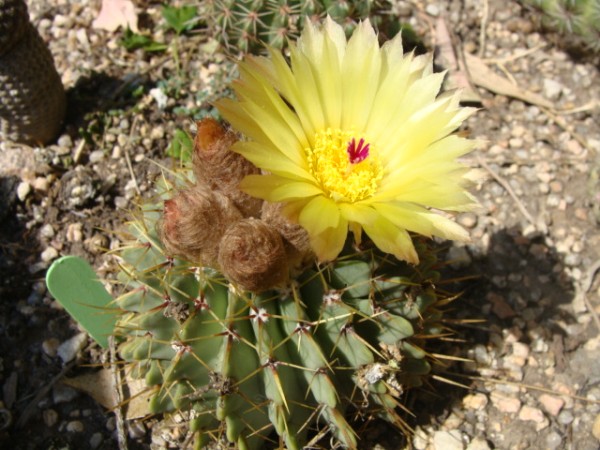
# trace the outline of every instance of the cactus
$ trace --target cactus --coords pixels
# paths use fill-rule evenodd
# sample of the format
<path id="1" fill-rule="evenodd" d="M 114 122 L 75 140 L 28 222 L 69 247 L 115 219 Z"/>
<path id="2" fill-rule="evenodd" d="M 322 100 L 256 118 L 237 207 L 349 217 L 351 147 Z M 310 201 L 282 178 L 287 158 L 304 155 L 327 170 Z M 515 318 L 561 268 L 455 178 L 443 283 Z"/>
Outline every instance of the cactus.
<path id="1" fill-rule="evenodd" d="M 0 138 L 31 144 L 43 144 L 56 137 L 62 124 L 66 107 L 66 98 L 60 78 L 55 68 L 51 54 L 37 31 L 29 21 L 27 7 L 23 0 L 0 0 Z"/>
<path id="2" fill-rule="evenodd" d="M 425 341 L 445 333 L 441 312 L 449 299 L 434 289 L 439 276 L 435 251 L 423 241 L 416 240 L 421 263 L 415 266 L 402 262 L 364 242 L 359 248 L 348 243 L 342 255 L 330 264 L 315 264 L 301 228 L 285 221 L 273 204 L 254 205 L 232 188 L 240 177 L 254 170 L 242 157 L 228 150 L 236 138 L 210 118 L 199 123 L 194 152 L 194 169 L 189 174 L 181 173 L 165 185 L 154 201 L 143 206 L 129 226 L 131 241 L 117 252 L 121 262 L 120 280 L 125 289 L 115 302 L 123 314 L 115 329 L 121 340 L 120 356 L 130 363 L 132 376 L 143 377 L 154 393 L 149 407 L 153 413 L 185 412 L 200 447 L 214 440 L 247 449 L 282 445 L 295 450 L 330 433 L 334 441 L 348 448 L 357 448 L 358 433 L 349 422 L 379 417 L 405 430 L 409 429 L 397 411 L 407 390 L 422 383 L 435 360 L 424 348 Z M 190 237 L 188 219 L 201 229 L 197 238 Z M 264 255 L 269 255 L 270 270 L 262 271 Z M 242 271 L 231 268 L 242 260 Z M 194 238 L 203 242 L 193 246 Z"/>
<path id="3" fill-rule="evenodd" d="M 566 47 L 580 50 L 584 47 L 596 54 L 600 54 L 600 0 L 523 0 L 524 4 L 537 10 L 542 14 L 539 21 L 544 28 L 558 33 L 562 36 L 559 42 Z"/>
<path id="4" fill-rule="evenodd" d="M 279 49 L 285 46 L 287 39 L 297 37 L 306 19 L 316 21 L 328 15 L 344 26 L 348 35 L 359 20 L 363 20 L 371 16 L 374 24 L 380 26 L 380 32 L 384 27 L 388 37 L 392 37 L 399 29 L 399 25 L 391 23 L 386 15 L 389 4 L 386 0 L 312 0 L 308 1 L 288 0 L 212 0 L 204 3 L 201 14 L 211 31 L 228 50 L 235 52 L 247 53 L 263 49 L 263 43 Z"/>

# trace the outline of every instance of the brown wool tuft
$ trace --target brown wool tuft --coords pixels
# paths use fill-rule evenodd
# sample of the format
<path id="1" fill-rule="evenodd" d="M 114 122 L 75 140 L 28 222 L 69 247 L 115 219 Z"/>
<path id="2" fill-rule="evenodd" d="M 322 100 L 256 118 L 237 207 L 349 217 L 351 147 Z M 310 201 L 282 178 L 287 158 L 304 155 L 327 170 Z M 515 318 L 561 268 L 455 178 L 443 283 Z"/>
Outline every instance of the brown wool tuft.
<path id="1" fill-rule="evenodd" d="M 218 259 L 221 269 L 225 275 L 242 289 L 254 292 L 261 292 L 284 284 L 288 278 L 288 264 L 283 242 L 278 232 L 261 220 L 253 218 L 247 218 L 231 226 L 224 235 L 220 246 Z"/>
<path id="2" fill-rule="evenodd" d="M 221 191 L 231 199 L 245 216 L 258 217 L 262 201 L 252 197 L 238 190 L 238 184 L 246 175 L 259 173 L 258 169 L 251 163 L 240 155 L 230 150 L 231 146 L 239 140 L 233 132 L 225 130 L 215 119 L 209 118 L 197 122 L 197 134 L 194 142 L 193 169 L 197 180 L 205 183 L 213 189 Z"/>
<path id="3" fill-rule="evenodd" d="M 217 263 L 218 249 L 219 243 L 226 229 L 230 224 L 242 219 L 242 215 L 229 199 L 221 193 L 215 192 L 202 185 L 196 185 L 178 192 L 174 198 L 165 201 L 163 219 L 160 223 L 160 235 L 167 251 L 173 256 L 181 257 L 194 263 L 215 267 Z"/>
<path id="4" fill-rule="evenodd" d="M 310 245 L 310 241 L 309 236 L 305 229 L 290 220 L 282 214 L 283 203 L 273 203 L 264 201 L 262 208 L 261 219 L 277 230 L 282 237 L 286 251 L 287 257 L 290 262 L 290 268 L 295 269 L 302 270 L 307 263 L 312 262 L 315 256 Z"/>

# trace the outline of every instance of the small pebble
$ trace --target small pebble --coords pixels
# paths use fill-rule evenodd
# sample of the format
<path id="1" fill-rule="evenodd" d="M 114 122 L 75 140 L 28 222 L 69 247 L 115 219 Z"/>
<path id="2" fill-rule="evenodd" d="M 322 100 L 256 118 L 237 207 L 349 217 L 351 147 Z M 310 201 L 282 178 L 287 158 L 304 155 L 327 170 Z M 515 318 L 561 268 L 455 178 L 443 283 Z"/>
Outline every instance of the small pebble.
<path id="1" fill-rule="evenodd" d="M 558 100 L 561 95 L 563 90 L 563 86 L 558 82 L 554 80 L 550 79 L 543 79 L 543 90 L 544 96 L 548 99 L 553 101 Z"/>
<path id="2" fill-rule="evenodd" d="M 79 351 L 84 348 L 87 342 L 87 337 L 86 333 L 79 333 L 61 344 L 58 348 L 57 353 L 63 362 L 65 364 L 69 362 L 74 359 Z"/>
<path id="3" fill-rule="evenodd" d="M 89 441 L 89 444 L 91 449 L 98 449 L 104 440 L 103 434 L 99 432 L 95 432 L 91 437 Z"/>
<path id="4" fill-rule="evenodd" d="M 67 424 L 66 429 L 67 432 L 75 433 L 79 433 L 84 431 L 84 426 L 82 422 L 80 421 L 72 421 Z"/>
<path id="5" fill-rule="evenodd" d="M 78 394 L 77 391 L 72 388 L 62 384 L 58 384 L 53 387 L 52 393 L 52 397 L 54 404 L 66 403 L 71 401 L 76 398 Z"/>
<path id="6" fill-rule="evenodd" d="M 59 255 L 58 251 L 55 248 L 51 247 L 47 247 L 41 254 L 40 256 L 42 261 L 47 263 L 50 262 L 58 257 Z"/>
<path id="7" fill-rule="evenodd" d="M 562 442 L 562 438 L 560 434 L 555 431 L 551 431 L 547 436 L 546 439 L 546 448 L 549 450 L 555 450 L 561 447 Z"/>
<path id="8" fill-rule="evenodd" d="M 463 405 L 466 409 L 481 410 L 488 404 L 488 400 L 487 396 L 481 393 L 474 394 L 470 394 L 463 398 Z"/>
<path id="9" fill-rule="evenodd" d="M 128 429 L 128 433 L 130 438 L 135 439 L 139 439 L 145 436 L 146 432 L 146 429 L 143 423 L 139 421 L 135 421 L 131 423 L 130 422 Z"/>
<path id="10" fill-rule="evenodd" d="M 42 344 L 42 349 L 45 354 L 50 357 L 55 357 L 57 354 L 57 350 L 60 344 L 58 339 L 54 338 L 51 338 L 44 340 Z"/>
<path id="11" fill-rule="evenodd" d="M 57 422 L 58 420 L 58 414 L 55 410 L 51 409 L 47 409 L 42 412 L 42 415 L 45 425 L 49 428 L 53 427 Z"/>
<path id="12" fill-rule="evenodd" d="M 67 226 L 66 237 L 68 242 L 79 242 L 81 241 L 83 236 L 82 231 L 82 224 L 80 223 L 72 223 Z"/>
<path id="13" fill-rule="evenodd" d="M 527 421 L 532 421 L 538 423 L 542 423 L 545 418 L 543 413 L 540 409 L 536 408 L 526 405 L 524 405 L 521 409 L 518 416 L 520 420 Z"/>
<path id="14" fill-rule="evenodd" d="M 104 158 L 104 152 L 101 150 L 96 150 L 92 152 L 91 152 L 89 156 L 89 161 L 94 164 L 99 162 L 103 160 Z"/>
<path id="15" fill-rule="evenodd" d="M 521 407 L 521 402 L 518 398 L 508 397 L 497 392 L 492 392 L 490 397 L 493 405 L 501 412 L 508 413 L 517 413 Z"/>
<path id="16" fill-rule="evenodd" d="M 543 393 L 545 394 L 540 395 L 539 400 L 540 404 L 543 406 L 544 410 L 554 417 L 558 415 L 565 404 L 564 400 L 558 397 L 547 394 Z"/>
<path id="17" fill-rule="evenodd" d="M 594 421 L 592 428 L 592 433 L 595 438 L 600 441 L 600 415 L 597 415 Z"/>
<path id="18" fill-rule="evenodd" d="M 49 187 L 49 182 L 47 178 L 43 177 L 37 177 L 32 183 L 32 187 L 37 191 L 43 192 L 47 192 Z"/>
<path id="19" fill-rule="evenodd" d="M 434 432 L 433 437 L 432 450 L 464 450 L 464 444 L 463 444 L 460 431 L 456 430 L 449 431 L 438 431 Z"/>
<path id="20" fill-rule="evenodd" d="M 17 196 L 22 203 L 27 197 L 31 191 L 31 187 L 29 183 L 28 183 L 24 181 L 22 183 L 21 181 L 17 187 Z"/>
<path id="21" fill-rule="evenodd" d="M 490 450 L 490 447 L 487 441 L 482 437 L 476 437 L 470 442 L 466 448 L 466 450 Z"/>

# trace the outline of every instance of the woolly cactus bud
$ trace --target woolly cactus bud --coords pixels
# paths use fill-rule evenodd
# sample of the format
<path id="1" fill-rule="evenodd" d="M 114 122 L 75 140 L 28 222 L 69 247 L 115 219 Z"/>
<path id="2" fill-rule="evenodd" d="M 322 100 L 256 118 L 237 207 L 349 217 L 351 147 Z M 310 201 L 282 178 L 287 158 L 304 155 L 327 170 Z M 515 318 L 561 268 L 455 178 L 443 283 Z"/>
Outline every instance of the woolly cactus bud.
<path id="1" fill-rule="evenodd" d="M 283 239 L 284 244 L 290 267 L 291 268 L 303 269 L 305 264 L 313 260 L 315 255 L 311 248 L 308 234 L 304 228 L 297 224 L 292 222 L 282 214 L 284 203 L 278 203 L 264 202 L 263 205 L 261 215 L 262 220 L 279 232 Z"/>
<path id="2" fill-rule="evenodd" d="M 226 130 L 215 120 L 210 118 L 197 122 L 197 132 L 194 144 L 193 167 L 196 178 L 214 189 L 222 192 L 229 197 L 245 216 L 258 216 L 262 201 L 239 191 L 238 184 L 246 175 L 258 173 L 258 169 L 251 163 L 240 155 L 230 150 L 232 145 L 238 140 L 234 133 Z"/>
<path id="3" fill-rule="evenodd" d="M 197 185 L 188 189 L 182 190 L 173 198 L 164 202 L 164 213 L 160 228 L 161 237 L 168 253 L 174 256 L 179 256 L 192 262 L 211 266 L 215 266 L 217 259 L 219 242 L 229 224 L 233 223 L 241 219 L 242 215 L 229 199 L 218 192 L 214 192 L 202 185 Z"/>
<path id="4" fill-rule="evenodd" d="M 248 218 L 237 223 L 228 229 L 222 239 L 219 251 L 218 260 L 224 274 L 242 289 L 254 292 L 261 292 L 279 285 L 286 281 L 288 274 L 288 264 L 284 244 L 278 232 L 261 220 L 253 218 Z"/>
<path id="5" fill-rule="evenodd" d="M 60 78 L 55 68 L 51 54 L 35 28 L 30 24 L 25 3 L 21 0 L 0 0 L 0 138 L 32 144 L 39 144 L 48 142 L 58 134 L 66 110 L 66 99 Z"/>

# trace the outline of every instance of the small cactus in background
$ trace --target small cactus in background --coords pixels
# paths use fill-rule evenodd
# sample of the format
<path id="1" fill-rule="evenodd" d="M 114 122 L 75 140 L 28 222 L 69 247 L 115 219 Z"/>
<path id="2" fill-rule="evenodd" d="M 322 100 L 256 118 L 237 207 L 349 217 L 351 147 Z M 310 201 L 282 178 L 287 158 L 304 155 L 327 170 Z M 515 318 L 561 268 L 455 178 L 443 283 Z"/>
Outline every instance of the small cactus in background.
<path id="1" fill-rule="evenodd" d="M 257 209 L 239 208 L 247 199 L 229 195 L 232 186 L 246 173 L 254 171 L 245 160 L 228 149 L 236 140 L 212 119 L 200 123 L 195 149 L 195 173 L 206 171 L 206 160 L 227 171 L 227 176 L 213 172 L 213 179 L 181 180 L 168 184 L 161 196 L 165 212 L 159 203 L 145 205 L 130 226 L 132 241 L 119 251 L 122 268 L 120 279 L 127 289 L 115 302 L 124 313 L 115 330 L 122 340 L 120 355 L 131 364 L 132 375 L 144 378 L 154 392 L 150 406 L 152 413 L 183 411 L 197 435 L 197 446 L 212 440 L 236 444 L 241 448 L 264 448 L 270 442 L 296 450 L 328 433 L 346 448 L 357 447 L 357 433 L 346 419 L 383 418 L 400 427 L 405 426 L 397 411 L 408 388 L 421 385 L 435 359 L 424 348 L 425 341 L 447 332 L 441 320 L 443 307 L 449 300 L 434 289 L 439 277 L 435 252 L 422 242 L 416 243 L 421 262 L 416 266 L 400 261 L 366 244 L 360 249 L 348 245 L 336 261 L 316 266 L 304 230 L 282 218 L 277 205 L 266 203 Z M 214 178 L 227 180 L 213 185 Z"/>
<path id="2" fill-rule="evenodd" d="M 561 36 L 560 43 L 566 47 L 580 50 L 587 49 L 596 54 L 600 54 L 600 0 L 523 0 L 522 3 L 539 11 L 541 17 L 535 19 L 539 21 L 544 28 L 556 32 Z"/>
<path id="3" fill-rule="evenodd" d="M 29 20 L 26 4 L 23 0 L 0 0 L 0 137 L 3 139 L 31 144 L 42 144 L 54 139 L 60 130 L 66 109 L 66 98 L 60 78 L 54 66 L 53 59 L 46 45 Z"/>
<path id="4" fill-rule="evenodd" d="M 398 24 L 392 25 L 387 17 L 389 6 L 387 0 L 311 0 L 307 1 L 289 0 L 211 0 L 203 3 L 202 15 L 213 35 L 217 37 L 226 48 L 233 52 L 247 53 L 263 49 L 263 43 L 279 49 L 285 46 L 287 39 L 296 38 L 304 27 L 305 20 L 317 21 L 329 15 L 338 23 L 342 24 L 347 34 L 353 30 L 358 21 L 370 18 L 381 29 L 383 24 L 389 25 L 388 38 L 392 37 L 400 28 Z"/>

